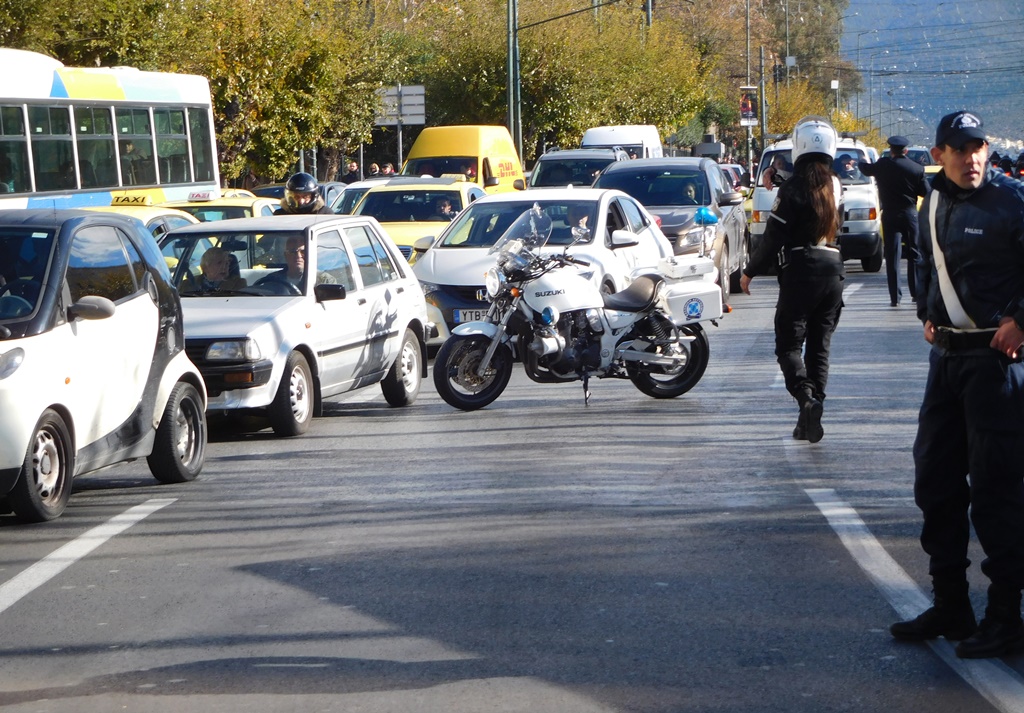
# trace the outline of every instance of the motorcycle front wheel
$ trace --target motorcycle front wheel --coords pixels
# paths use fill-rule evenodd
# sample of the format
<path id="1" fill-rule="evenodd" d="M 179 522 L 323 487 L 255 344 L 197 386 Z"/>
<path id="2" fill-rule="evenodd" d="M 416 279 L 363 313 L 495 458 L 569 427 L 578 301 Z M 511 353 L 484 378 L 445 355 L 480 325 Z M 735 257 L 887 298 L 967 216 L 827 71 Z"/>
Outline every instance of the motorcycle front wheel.
<path id="1" fill-rule="evenodd" d="M 689 353 L 686 365 L 675 368 L 640 362 L 628 362 L 627 373 L 634 386 L 643 393 L 654 398 L 674 398 L 687 392 L 697 384 L 705 372 L 709 359 L 709 342 L 706 333 L 698 323 L 680 328 L 681 333 L 695 337 L 681 346 Z M 655 355 L 659 354 L 659 347 L 652 345 L 646 350 Z"/>
<path id="2" fill-rule="evenodd" d="M 476 410 L 487 406 L 500 396 L 508 384 L 513 366 L 513 358 L 510 348 L 504 344 L 499 344 L 484 375 L 478 375 L 477 370 L 490 344 L 490 340 L 483 335 L 452 336 L 443 343 L 435 357 L 433 371 L 433 378 L 436 389 L 445 402 L 454 407 L 466 411 Z"/>

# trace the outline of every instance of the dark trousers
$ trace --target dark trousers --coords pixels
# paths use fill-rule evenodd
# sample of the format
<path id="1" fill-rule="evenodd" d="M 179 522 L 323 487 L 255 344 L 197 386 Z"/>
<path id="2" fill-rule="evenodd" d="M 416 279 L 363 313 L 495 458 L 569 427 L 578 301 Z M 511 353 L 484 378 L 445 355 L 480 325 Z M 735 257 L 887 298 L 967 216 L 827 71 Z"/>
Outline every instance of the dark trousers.
<path id="1" fill-rule="evenodd" d="M 986 556 L 980 568 L 992 582 L 1020 590 L 1024 585 L 1024 401 L 1024 364 L 1010 361 L 999 353 L 942 354 L 935 348 L 930 353 L 930 368 L 919 416 L 919 428 L 913 451 L 915 463 L 915 500 L 924 517 L 920 543 L 930 558 L 930 574 L 936 578 L 955 579 L 963 576 L 968 566 L 969 516 Z"/>
<path id="2" fill-rule="evenodd" d="M 823 401 L 828 378 L 830 341 L 839 319 L 842 306 L 842 276 L 803 276 L 791 273 L 792 268 L 786 268 L 780 276 L 780 290 L 775 315 L 776 355 L 789 393 L 802 403 L 808 393 L 818 399 Z"/>
<path id="3" fill-rule="evenodd" d="M 912 300 L 916 295 L 916 273 L 915 269 L 919 254 L 917 246 L 919 229 L 918 220 L 918 211 L 914 206 L 903 209 L 886 209 L 882 211 L 882 224 L 884 240 L 884 252 L 888 285 L 891 303 L 899 303 L 903 294 L 900 283 L 901 254 L 905 254 L 908 260 L 907 273 L 907 287 Z"/>

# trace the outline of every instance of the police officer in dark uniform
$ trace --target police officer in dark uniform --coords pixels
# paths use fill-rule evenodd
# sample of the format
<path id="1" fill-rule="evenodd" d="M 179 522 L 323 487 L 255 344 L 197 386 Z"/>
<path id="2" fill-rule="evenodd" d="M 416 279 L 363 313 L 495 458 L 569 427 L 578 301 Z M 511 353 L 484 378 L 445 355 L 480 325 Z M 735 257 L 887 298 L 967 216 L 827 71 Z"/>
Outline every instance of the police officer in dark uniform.
<path id="1" fill-rule="evenodd" d="M 775 314 L 776 354 L 788 391 L 798 402 L 799 414 L 793 438 L 816 443 L 824 436 L 821 422 L 829 365 L 830 341 L 841 313 L 844 267 L 836 239 L 841 223 L 841 184 L 832 167 L 838 139 L 835 129 L 822 117 L 805 117 L 798 122 L 793 131 L 793 174 L 781 187 L 767 222 L 764 235 L 741 277 L 740 288 L 749 295 L 751 278 L 766 273 L 777 263 L 780 290 Z"/>
<path id="2" fill-rule="evenodd" d="M 314 176 L 304 172 L 300 172 L 291 176 L 286 183 L 284 196 L 281 200 L 281 207 L 275 211 L 273 215 L 304 214 L 322 214 L 333 215 L 332 210 L 326 205 L 319 189 L 319 185 Z"/>
<path id="3" fill-rule="evenodd" d="M 914 449 L 916 502 L 923 514 L 921 538 L 933 583 L 934 605 L 915 619 L 894 624 L 889 629 L 896 639 L 918 641 L 943 637 L 960 641 L 955 651 L 962 659 L 1001 656 L 1024 648 L 1024 624 L 1021 617 L 1021 592 L 1024 587 L 1024 362 L 1024 185 L 990 168 L 987 161 L 988 144 L 980 116 L 962 110 L 941 118 L 931 155 L 943 169 L 932 178 L 932 189 L 923 204 L 916 312 L 924 324 L 924 337 L 933 347 Z M 990 581 L 985 617 L 978 627 L 968 594 L 968 551 L 971 522 L 986 556 L 980 568 Z"/>
<path id="4" fill-rule="evenodd" d="M 917 244 L 919 230 L 918 223 L 917 198 L 925 195 L 928 189 L 923 166 L 907 157 L 908 140 L 901 136 L 893 136 L 888 139 L 890 156 L 881 158 L 877 163 L 859 162 L 859 167 L 862 173 L 876 178 L 882 212 L 881 218 L 884 238 L 884 252 L 891 307 L 899 306 L 902 295 L 900 284 L 901 248 L 905 247 L 908 261 L 907 282 L 911 299 L 915 299 L 916 293 L 915 269 L 919 256 Z"/>

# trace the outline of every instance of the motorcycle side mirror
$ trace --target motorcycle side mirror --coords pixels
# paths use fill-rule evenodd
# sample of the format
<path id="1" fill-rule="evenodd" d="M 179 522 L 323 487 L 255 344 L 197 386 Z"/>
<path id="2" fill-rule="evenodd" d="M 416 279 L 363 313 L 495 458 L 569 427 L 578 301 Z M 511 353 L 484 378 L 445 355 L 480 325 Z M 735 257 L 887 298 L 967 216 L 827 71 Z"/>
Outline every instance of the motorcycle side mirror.
<path id="1" fill-rule="evenodd" d="M 706 206 L 701 206 L 696 212 L 694 218 L 695 223 L 702 226 L 714 225 L 718 223 L 719 221 L 718 217 Z"/>

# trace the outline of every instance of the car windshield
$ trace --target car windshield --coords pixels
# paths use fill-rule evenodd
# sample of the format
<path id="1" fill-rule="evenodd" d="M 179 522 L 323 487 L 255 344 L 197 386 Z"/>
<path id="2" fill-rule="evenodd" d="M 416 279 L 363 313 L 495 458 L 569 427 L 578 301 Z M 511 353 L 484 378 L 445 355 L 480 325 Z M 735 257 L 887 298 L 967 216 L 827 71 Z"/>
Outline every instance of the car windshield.
<path id="1" fill-rule="evenodd" d="M 533 170 L 531 181 L 531 187 L 554 187 L 570 185 L 583 186 L 590 186 L 599 172 L 612 162 L 610 158 L 592 159 L 575 159 L 543 160 L 538 161 Z"/>
<path id="2" fill-rule="evenodd" d="M 369 187 L 356 188 L 350 187 L 344 190 L 339 196 L 331 208 L 335 214 L 352 214 L 359 201 L 368 191 Z"/>
<path id="3" fill-rule="evenodd" d="M 52 231 L 18 227 L 0 229 L 0 322 L 11 322 L 31 316 L 37 309 L 54 246 L 54 235 Z"/>
<path id="4" fill-rule="evenodd" d="M 441 199 L 447 199 L 455 212 L 461 211 L 463 207 L 461 195 L 458 190 L 435 190 L 420 189 L 416 190 L 398 190 L 370 191 L 357 206 L 355 212 L 361 215 L 370 215 L 382 223 L 432 222 L 449 220 L 437 213 L 437 205 Z"/>
<path id="5" fill-rule="evenodd" d="M 478 163 L 477 157 L 463 156 L 446 156 L 444 157 L 429 157 L 413 159 L 409 159 L 403 168 L 401 175 L 408 176 L 424 176 L 441 177 L 446 175 L 459 176 L 465 176 L 468 180 L 475 181 L 476 177 L 476 167 Z"/>
<path id="6" fill-rule="evenodd" d="M 490 248 L 524 212 L 536 204 L 552 221 L 551 233 L 547 245 L 568 245 L 573 243 L 572 227 L 590 227 L 591 234 L 577 243 L 584 244 L 592 242 L 598 204 L 595 200 L 525 200 L 487 203 L 475 202 L 457 218 L 443 235 L 437 246 L 456 248 Z"/>
<path id="7" fill-rule="evenodd" d="M 711 195 L 706 177 L 701 169 L 693 167 L 652 167 L 648 168 L 609 171 L 601 175 L 595 183 L 596 187 L 618 189 L 630 195 L 646 207 L 707 205 L 711 204 Z M 628 163 L 615 164 L 622 167 Z"/>
<path id="8" fill-rule="evenodd" d="M 863 160 L 869 162 L 865 151 L 857 148 L 839 148 L 833 163 L 833 169 L 844 185 L 870 184 L 870 178 L 862 173 L 858 167 L 858 162 Z"/>
<path id="9" fill-rule="evenodd" d="M 189 206 L 177 206 L 179 209 L 192 215 L 201 222 L 207 222 L 238 218 L 253 217 L 252 208 L 243 206 L 203 206 L 191 205 Z"/>
<path id="10" fill-rule="evenodd" d="M 303 294 L 307 247 L 305 235 L 300 231 L 276 231 L 262 233 L 230 232 L 193 233 L 177 236 L 172 233 L 167 235 L 161 243 L 162 253 L 172 273 L 172 281 L 183 298 L 203 296 L 233 294 L 255 296 L 292 295 Z"/>

